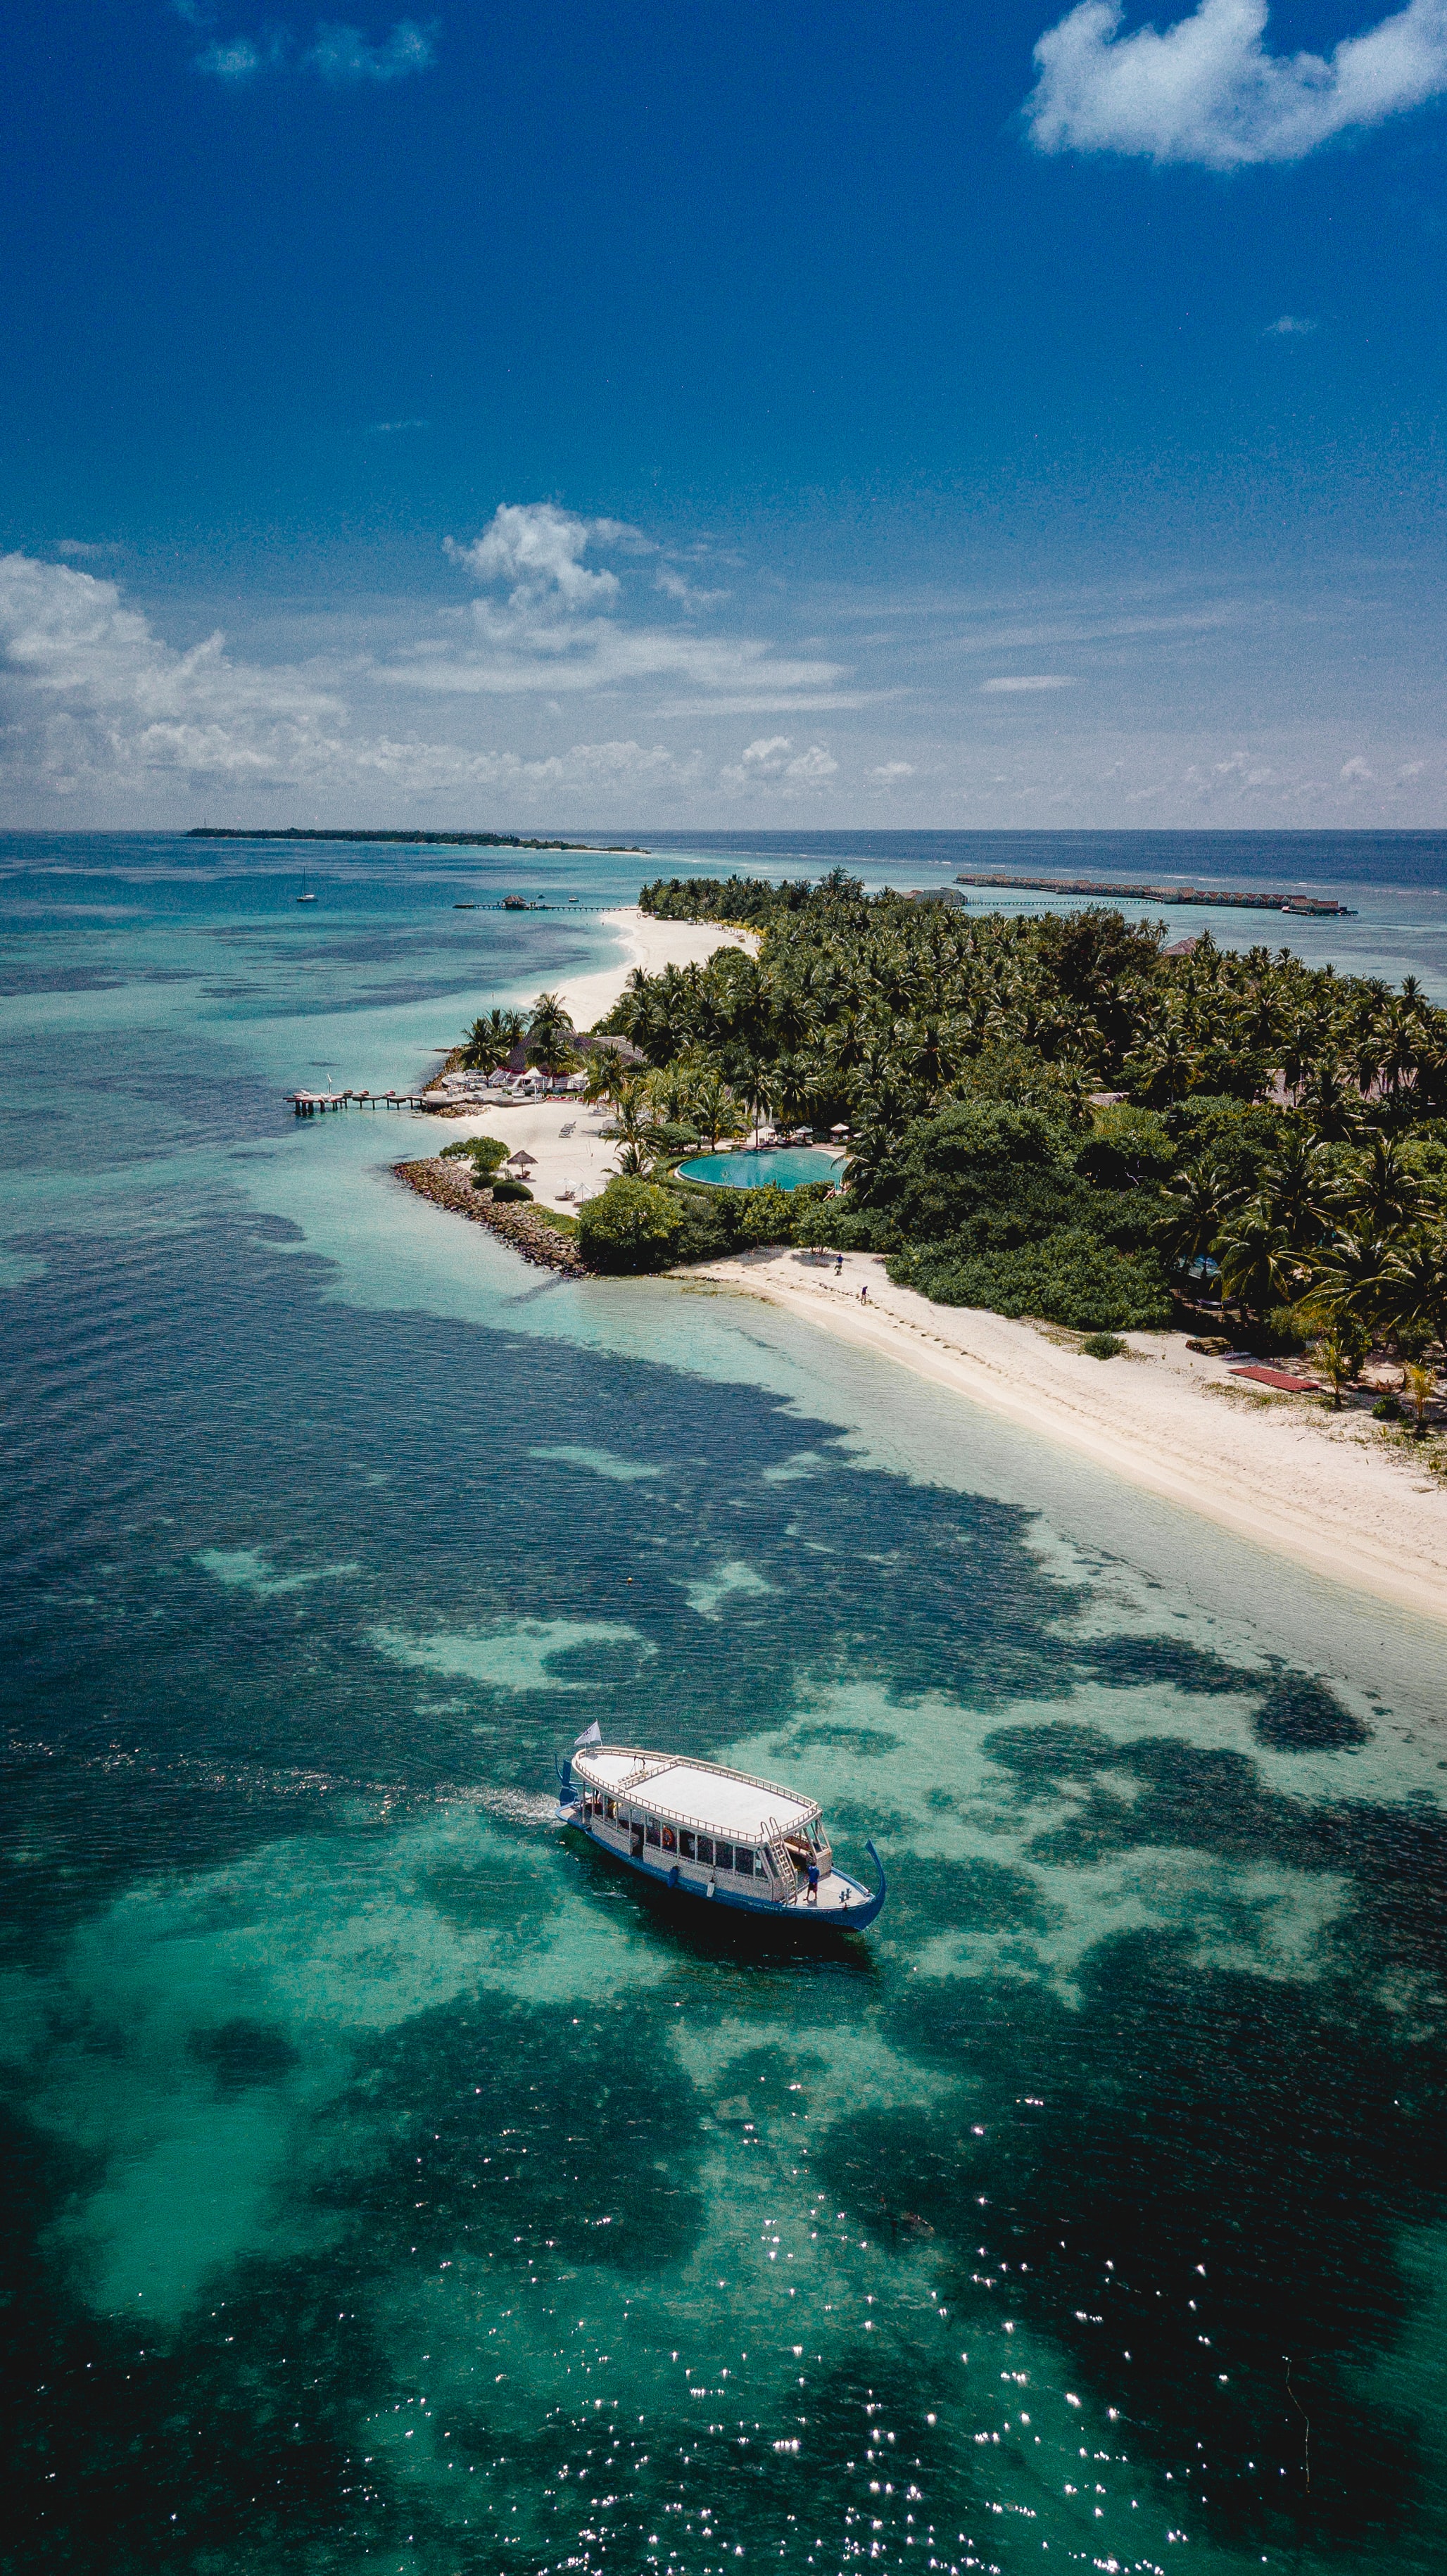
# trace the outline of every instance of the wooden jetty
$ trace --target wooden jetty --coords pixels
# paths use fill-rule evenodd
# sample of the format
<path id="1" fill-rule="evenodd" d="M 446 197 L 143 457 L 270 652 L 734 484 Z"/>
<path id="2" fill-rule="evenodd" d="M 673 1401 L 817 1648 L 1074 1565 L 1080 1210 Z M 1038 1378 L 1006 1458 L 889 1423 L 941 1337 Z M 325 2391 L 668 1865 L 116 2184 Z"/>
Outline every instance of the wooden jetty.
<path id="1" fill-rule="evenodd" d="M 379 1094 L 366 1089 L 358 1090 L 349 1088 L 339 1092 L 319 1093 L 299 1091 L 286 1096 L 298 1118 L 349 1111 L 353 1108 L 422 1111 L 432 1105 L 419 1096 L 399 1094 L 394 1091 Z"/>

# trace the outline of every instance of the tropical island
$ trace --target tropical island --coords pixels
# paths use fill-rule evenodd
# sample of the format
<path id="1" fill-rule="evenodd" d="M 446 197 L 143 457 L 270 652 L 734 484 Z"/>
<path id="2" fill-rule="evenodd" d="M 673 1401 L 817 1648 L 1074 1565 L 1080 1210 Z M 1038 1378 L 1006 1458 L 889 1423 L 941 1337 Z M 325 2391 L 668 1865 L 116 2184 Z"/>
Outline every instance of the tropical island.
<path id="1" fill-rule="evenodd" d="M 485 831 L 448 831 L 282 827 L 219 827 L 204 825 L 189 828 L 186 837 L 214 841 L 380 844 L 410 847 L 477 847 L 534 851 L 581 851 L 595 849 L 598 845 L 554 839 L 529 838 Z M 606 845 L 612 854 L 646 855 L 639 845 Z"/>
<path id="2" fill-rule="evenodd" d="M 706 933 L 690 963 L 639 964 L 585 1037 L 557 995 L 541 995 L 532 1015 L 480 1020 L 454 1061 L 482 1070 L 507 1055 L 601 1107 L 608 1150 L 561 1207 L 516 1210 L 503 1141 L 474 1136 L 449 1149 L 448 1203 L 491 1189 L 500 1226 L 568 1242 L 563 1268 L 617 1274 L 664 1273 L 750 1290 L 1103 1460 L 1130 1477 L 1313 1563 L 1447 1616 L 1447 1018 L 1409 976 L 1400 988 L 1307 966 L 1288 949 L 1220 950 L 1208 936 L 1169 951 L 1162 923 L 1131 923 L 1107 907 L 1008 918 L 873 894 L 838 868 L 817 885 L 751 879 L 659 881 L 641 890 L 641 924 Z M 686 1174 L 699 1150 L 744 1143 L 771 1127 L 836 1142 L 838 1177 L 787 1188 L 709 1187 Z"/>

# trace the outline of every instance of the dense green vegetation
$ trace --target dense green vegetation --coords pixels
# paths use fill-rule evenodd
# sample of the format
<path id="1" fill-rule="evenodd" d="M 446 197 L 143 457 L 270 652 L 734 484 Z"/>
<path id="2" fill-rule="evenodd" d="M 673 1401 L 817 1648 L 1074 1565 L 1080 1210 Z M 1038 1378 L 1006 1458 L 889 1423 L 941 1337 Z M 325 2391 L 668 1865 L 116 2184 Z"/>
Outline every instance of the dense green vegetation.
<path id="1" fill-rule="evenodd" d="M 832 1240 L 826 1210 L 831 1198 L 828 1183 L 818 1183 L 788 1193 L 778 1188 L 712 1190 L 675 1183 L 669 1174 L 666 1159 L 660 1159 L 652 1179 L 628 1173 L 610 1181 L 600 1195 L 579 1209 L 578 1234 L 583 1255 L 600 1271 L 655 1272 L 682 1263 L 722 1257 L 739 1250 L 789 1240 L 825 1243 Z"/>
<path id="2" fill-rule="evenodd" d="M 1097 906 L 1070 915 L 1000 916 L 874 895 L 838 869 L 816 887 L 743 879 L 658 882 L 639 898 L 654 915 L 744 923 L 761 933 L 759 957 L 724 947 L 703 966 L 633 974 L 607 1026 L 642 1050 L 649 1072 L 612 1085 L 633 1175 L 657 1192 L 682 1137 L 737 1131 L 753 1116 L 851 1131 L 846 1191 L 822 1210 L 799 1191 L 768 1211 L 779 1237 L 888 1252 L 892 1274 L 938 1300 L 1044 1317 L 1094 1333 L 1189 1318 L 1193 1307 L 1223 1301 L 1237 1334 L 1283 1349 L 1312 1336 L 1332 1384 L 1348 1384 L 1373 1338 L 1411 1362 L 1447 1334 L 1447 1018 L 1409 977 L 1400 988 L 1307 967 L 1288 950 L 1222 951 L 1206 936 L 1185 956 L 1164 955 L 1162 930 Z M 740 1210 L 694 1218 L 672 1190 L 671 1258 L 689 1258 L 700 1233 L 763 1221 Z"/>

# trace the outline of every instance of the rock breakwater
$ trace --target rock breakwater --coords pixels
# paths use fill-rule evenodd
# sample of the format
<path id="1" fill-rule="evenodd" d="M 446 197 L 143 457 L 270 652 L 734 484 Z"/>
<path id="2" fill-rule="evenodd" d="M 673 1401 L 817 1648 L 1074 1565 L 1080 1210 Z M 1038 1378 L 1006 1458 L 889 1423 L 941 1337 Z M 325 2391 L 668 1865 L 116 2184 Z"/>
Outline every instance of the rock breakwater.
<path id="1" fill-rule="evenodd" d="M 394 1175 L 431 1203 L 484 1225 L 507 1242 L 528 1261 L 568 1276 L 593 1276 L 573 1241 L 550 1224 L 541 1210 L 531 1205 L 486 1200 L 439 1157 L 394 1164 Z"/>

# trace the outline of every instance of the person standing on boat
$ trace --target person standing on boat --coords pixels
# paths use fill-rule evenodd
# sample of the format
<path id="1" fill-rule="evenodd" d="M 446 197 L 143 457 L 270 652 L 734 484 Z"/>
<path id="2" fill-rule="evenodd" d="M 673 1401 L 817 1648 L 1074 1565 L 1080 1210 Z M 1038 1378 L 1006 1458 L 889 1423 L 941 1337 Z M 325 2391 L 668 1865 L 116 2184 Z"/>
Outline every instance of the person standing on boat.
<path id="1" fill-rule="evenodd" d="M 820 1874 L 817 1857 L 811 1855 L 808 1866 L 807 1877 L 807 1902 L 812 1905 L 817 1903 Z"/>

